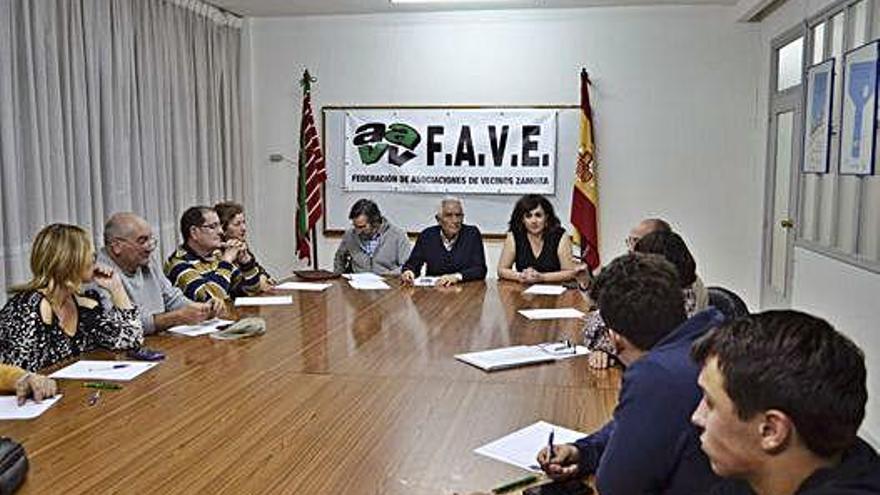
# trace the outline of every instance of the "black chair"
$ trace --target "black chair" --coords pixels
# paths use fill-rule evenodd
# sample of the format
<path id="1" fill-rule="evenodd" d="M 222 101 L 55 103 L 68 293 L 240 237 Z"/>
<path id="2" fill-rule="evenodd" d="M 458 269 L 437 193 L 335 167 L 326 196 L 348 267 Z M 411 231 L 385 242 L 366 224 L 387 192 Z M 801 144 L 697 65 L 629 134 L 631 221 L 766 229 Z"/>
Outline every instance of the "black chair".
<path id="1" fill-rule="evenodd" d="M 728 321 L 740 317 L 748 315 L 749 311 L 744 301 L 738 295 L 731 291 L 722 287 L 707 287 L 709 305 L 713 306 L 723 313 Z"/>

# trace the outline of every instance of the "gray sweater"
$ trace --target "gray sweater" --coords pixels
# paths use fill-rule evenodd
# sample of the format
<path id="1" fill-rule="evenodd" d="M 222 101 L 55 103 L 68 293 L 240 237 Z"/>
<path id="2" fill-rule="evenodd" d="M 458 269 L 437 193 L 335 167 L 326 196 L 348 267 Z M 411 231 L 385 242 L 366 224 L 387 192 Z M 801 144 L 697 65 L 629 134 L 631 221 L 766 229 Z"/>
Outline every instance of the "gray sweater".
<path id="1" fill-rule="evenodd" d="M 368 256 L 361 248 L 361 243 L 357 234 L 353 229 L 347 229 L 336 252 L 334 259 L 334 270 L 338 273 L 352 272 L 356 273 L 369 272 L 381 275 L 392 274 L 399 274 L 401 266 L 408 259 L 411 248 L 408 238 L 404 231 L 385 220 L 379 230 L 379 237 L 377 246 L 372 257 Z"/>

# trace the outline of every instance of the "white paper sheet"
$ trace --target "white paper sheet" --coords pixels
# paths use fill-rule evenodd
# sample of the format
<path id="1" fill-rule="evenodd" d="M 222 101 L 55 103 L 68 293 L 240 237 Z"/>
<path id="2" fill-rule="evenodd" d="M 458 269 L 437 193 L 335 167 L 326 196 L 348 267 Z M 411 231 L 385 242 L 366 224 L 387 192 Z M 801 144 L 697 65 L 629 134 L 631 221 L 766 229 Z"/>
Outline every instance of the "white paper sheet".
<path id="1" fill-rule="evenodd" d="M 12 396 L 0 396 L 0 420 L 29 419 L 35 418 L 41 415 L 61 399 L 61 394 L 48 399 L 44 399 L 38 404 L 29 398 L 24 405 L 19 406 L 16 398 L 13 394 Z"/>
<path id="2" fill-rule="evenodd" d="M 259 296 L 255 297 L 239 297 L 235 299 L 235 306 L 252 306 L 275 305 L 283 305 L 292 304 L 293 301 L 292 296 Z"/>
<path id="3" fill-rule="evenodd" d="M 568 347 L 562 343 L 547 343 L 545 344 L 515 346 L 455 355 L 456 359 L 479 368 L 485 371 L 493 371 L 534 364 L 587 355 L 589 350 L 583 346 Z"/>
<path id="4" fill-rule="evenodd" d="M 580 311 L 574 308 L 555 308 L 551 309 L 536 309 L 518 310 L 518 312 L 527 318 L 532 320 L 555 319 L 561 319 L 582 318 L 586 315 Z"/>
<path id="5" fill-rule="evenodd" d="M 109 380 L 128 381 L 140 375 L 158 364 L 155 362 L 133 361 L 103 361 L 81 360 L 51 374 L 50 377 L 57 378 L 91 380 Z"/>
<path id="6" fill-rule="evenodd" d="M 347 279 L 351 281 L 361 281 L 365 282 L 376 281 L 382 281 L 384 280 L 382 276 L 368 272 L 363 273 L 359 273 L 343 274 L 342 276 Z"/>
<path id="7" fill-rule="evenodd" d="M 356 280 L 349 280 L 349 285 L 353 288 L 359 290 L 386 290 L 392 288 L 381 279 L 377 280 L 362 280 L 358 279 Z"/>
<path id="8" fill-rule="evenodd" d="M 519 467 L 536 473 L 541 471 L 536 461 L 537 454 L 543 447 L 547 446 L 550 432 L 554 431 L 554 444 L 571 443 L 587 435 L 580 432 L 551 424 L 543 421 L 538 422 L 489 443 L 474 450 L 475 453 Z"/>
<path id="9" fill-rule="evenodd" d="M 231 320 L 217 319 L 212 319 L 197 325 L 181 325 L 172 327 L 167 330 L 169 332 L 192 337 L 203 335 L 215 332 L 218 330 L 218 326 L 235 323 Z"/>
<path id="10" fill-rule="evenodd" d="M 560 295 L 565 292 L 566 288 L 560 285 L 556 285 L 534 284 L 524 291 L 525 294 L 548 295 Z"/>
<path id="11" fill-rule="evenodd" d="M 320 283 L 298 282 L 285 282 L 275 286 L 274 289 L 287 290 L 318 291 L 318 292 L 323 291 L 332 286 L 332 283 Z"/>
<path id="12" fill-rule="evenodd" d="M 422 277 L 418 277 L 413 280 L 413 285 L 417 287 L 434 287 L 439 279 L 441 277 L 434 277 L 424 276 Z"/>

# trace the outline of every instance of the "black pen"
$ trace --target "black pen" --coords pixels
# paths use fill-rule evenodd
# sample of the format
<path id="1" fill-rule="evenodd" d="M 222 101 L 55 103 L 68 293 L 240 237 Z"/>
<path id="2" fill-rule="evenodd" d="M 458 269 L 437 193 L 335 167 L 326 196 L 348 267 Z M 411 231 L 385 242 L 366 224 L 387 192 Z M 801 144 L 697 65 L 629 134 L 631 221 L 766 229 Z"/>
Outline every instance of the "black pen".
<path id="1" fill-rule="evenodd" d="M 551 429 L 548 440 L 548 444 L 549 454 L 548 461 L 551 461 L 555 455 L 554 450 L 554 434 L 555 430 Z"/>

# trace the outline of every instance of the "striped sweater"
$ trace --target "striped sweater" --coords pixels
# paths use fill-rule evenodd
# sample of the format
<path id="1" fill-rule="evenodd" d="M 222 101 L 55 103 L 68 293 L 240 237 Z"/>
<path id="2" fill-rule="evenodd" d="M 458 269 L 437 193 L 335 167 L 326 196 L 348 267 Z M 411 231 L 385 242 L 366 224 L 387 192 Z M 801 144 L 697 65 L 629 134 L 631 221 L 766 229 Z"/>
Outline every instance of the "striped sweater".
<path id="1" fill-rule="evenodd" d="M 216 251 L 207 259 L 199 256 L 186 245 L 182 245 L 169 257 L 164 266 L 164 273 L 172 283 L 183 291 L 185 296 L 194 301 L 205 302 L 211 299 L 228 300 L 236 294 L 254 295 L 260 291 L 260 272 L 258 266 L 253 259 L 250 263 L 239 265 L 227 262 L 220 257 L 220 252 Z"/>

